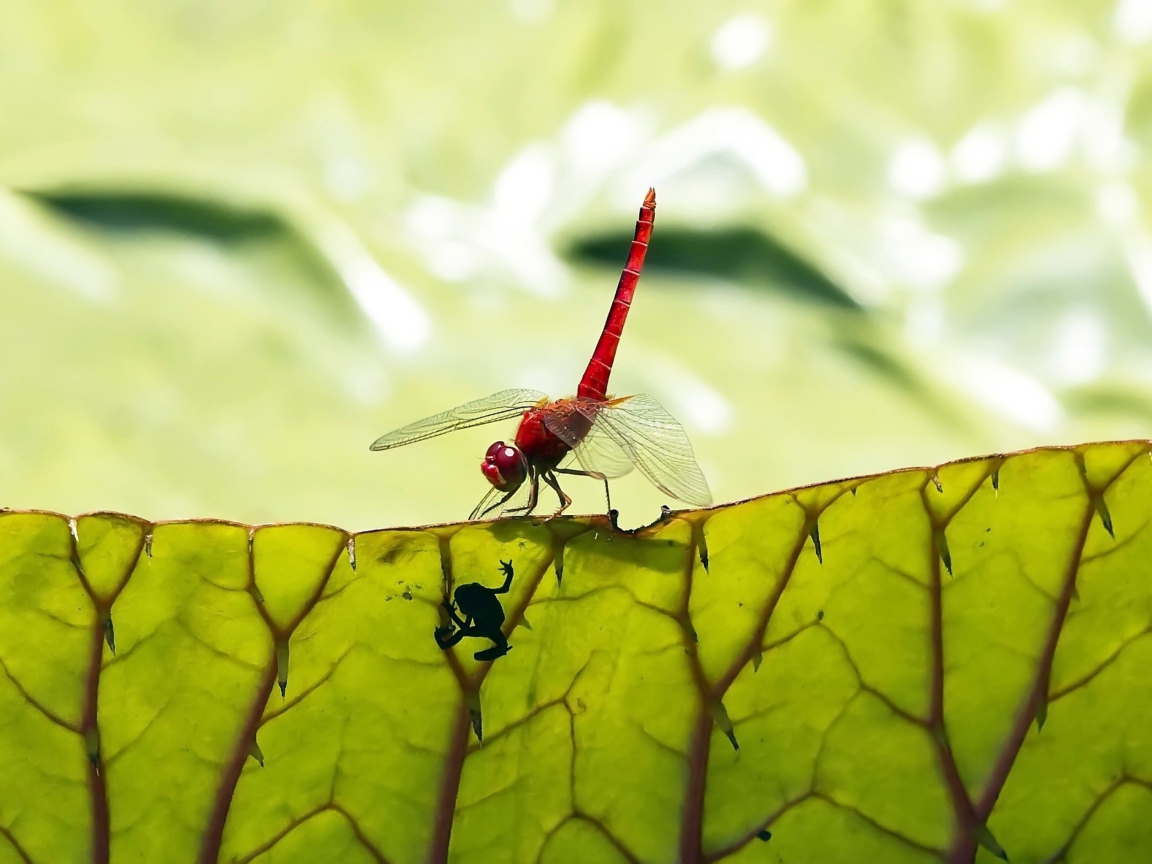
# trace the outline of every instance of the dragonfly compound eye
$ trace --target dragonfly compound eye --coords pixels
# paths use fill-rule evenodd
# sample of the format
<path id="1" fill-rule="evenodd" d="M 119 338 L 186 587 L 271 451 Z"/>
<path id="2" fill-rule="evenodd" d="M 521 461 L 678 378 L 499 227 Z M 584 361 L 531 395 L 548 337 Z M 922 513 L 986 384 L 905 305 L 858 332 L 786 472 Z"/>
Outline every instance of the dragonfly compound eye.
<path id="1" fill-rule="evenodd" d="M 489 448 L 481 465 L 481 471 L 491 484 L 499 490 L 508 490 L 521 486 L 527 475 L 527 460 L 519 449 L 502 441 L 497 441 Z"/>

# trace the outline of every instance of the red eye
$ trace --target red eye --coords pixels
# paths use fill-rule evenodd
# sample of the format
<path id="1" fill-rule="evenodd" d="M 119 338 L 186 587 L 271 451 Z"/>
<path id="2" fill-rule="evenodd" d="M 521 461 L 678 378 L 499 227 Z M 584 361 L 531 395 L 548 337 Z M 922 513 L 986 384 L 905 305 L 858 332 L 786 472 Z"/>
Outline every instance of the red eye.
<path id="1" fill-rule="evenodd" d="M 481 466 L 481 471 L 494 487 L 501 490 L 508 490 L 518 487 L 525 480 L 527 473 L 527 460 L 519 449 L 499 440 L 489 447 Z"/>

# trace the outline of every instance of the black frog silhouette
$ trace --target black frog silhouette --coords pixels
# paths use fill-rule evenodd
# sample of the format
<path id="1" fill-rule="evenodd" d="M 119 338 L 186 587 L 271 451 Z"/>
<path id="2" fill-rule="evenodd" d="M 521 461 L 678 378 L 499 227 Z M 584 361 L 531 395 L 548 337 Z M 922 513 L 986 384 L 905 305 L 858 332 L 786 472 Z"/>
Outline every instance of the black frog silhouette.
<path id="1" fill-rule="evenodd" d="M 499 568 L 506 578 L 500 587 L 492 588 L 476 583 L 463 584 L 456 588 L 453 602 L 446 599 L 442 602 L 456 628 L 451 624 L 435 628 L 434 634 L 437 644 L 444 651 L 456 645 L 465 637 L 480 637 L 489 639 L 494 643 L 492 647 L 474 653 L 474 658 L 479 661 L 490 661 L 507 654 L 511 647 L 501 629 L 505 621 L 505 613 L 497 595 L 508 593 L 514 576 L 512 561 L 501 561 Z"/>

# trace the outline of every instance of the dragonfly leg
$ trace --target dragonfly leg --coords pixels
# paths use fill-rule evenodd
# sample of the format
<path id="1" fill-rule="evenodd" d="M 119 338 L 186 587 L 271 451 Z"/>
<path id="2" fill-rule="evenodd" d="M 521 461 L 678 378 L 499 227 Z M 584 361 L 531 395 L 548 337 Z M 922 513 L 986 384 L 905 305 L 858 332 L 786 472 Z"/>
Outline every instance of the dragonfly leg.
<path id="1" fill-rule="evenodd" d="M 601 481 L 604 487 L 608 511 L 612 510 L 607 476 L 600 472 L 574 469 L 556 468 L 556 473 L 587 477 Z"/>
<path id="2" fill-rule="evenodd" d="M 512 513 L 517 513 L 522 512 L 526 515 L 531 513 L 538 504 L 539 475 L 536 471 L 530 470 L 529 479 L 530 483 L 528 503 L 522 507 L 510 508 L 505 512 Z"/>
<path id="3" fill-rule="evenodd" d="M 553 515 L 553 517 L 558 516 L 564 512 L 572 503 L 572 499 L 564 493 L 551 470 L 543 474 L 543 479 L 557 494 L 560 500 L 560 507 Z"/>
<path id="4" fill-rule="evenodd" d="M 511 490 L 497 501 L 488 507 L 484 507 L 484 503 L 489 497 L 485 496 L 470 515 L 469 520 L 475 520 L 483 517 L 492 512 L 501 508 L 518 491 L 519 486 Z"/>

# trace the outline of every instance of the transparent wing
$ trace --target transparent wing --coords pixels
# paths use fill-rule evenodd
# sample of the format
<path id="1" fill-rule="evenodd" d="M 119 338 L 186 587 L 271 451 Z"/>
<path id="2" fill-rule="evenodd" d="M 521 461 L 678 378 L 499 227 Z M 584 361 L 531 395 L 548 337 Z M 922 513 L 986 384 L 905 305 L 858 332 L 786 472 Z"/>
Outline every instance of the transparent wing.
<path id="1" fill-rule="evenodd" d="M 494 487 L 489 490 L 477 505 L 469 517 L 470 520 L 490 518 L 496 518 L 510 511 L 524 512 L 530 497 L 531 483 L 526 480 L 506 502 L 500 503 L 507 493 Z"/>
<path id="2" fill-rule="evenodd" d="M 621 477 L 629 473 L 634 467 L 633 461 L 607 431 L 603 423 L 594 423 L 592 429 L 574 449 L 574 454 L 581 467 L 586 471 L 599 473 L 610 479 Z"/>
<path id="3" fill-rule="evenodd" d="M 428 439 L 449 432 L 513 418 L 547 398 L 543 393 L 525 389 L 508 389 L 481 399 L 475 400 L 407 425 L 378 438 L 369 448 L 374 451 L 380 451 Z"/>
<path id="4" fill-rule="evenodd" d="M 551 404 L 544 415 L 543 422 L 546 428 L 572 448 L 572 455 L 585 471 L 600 473 L 611 479 L 626 475 L 634 467 L 631 458 L 620 447 L 610 435 L 595 422 L 597 415 L 605 408 L 604 403 L 597 400 L 575 398 L 560 400 Z M 570 465 L 572 460 L 568 459 L 563 464 Z"/>
<path id="5" fill-rule="evenodd" d="M 681 425 L 653 398 L 644 394 L 609 401 L 597 412 L 590 437 L 597 434 L 608 437 L 652 483 L 671 497 L 695 506 L 709 506 L 712 500 L 707 481 L 696 462 L 691 444 Z"/>

